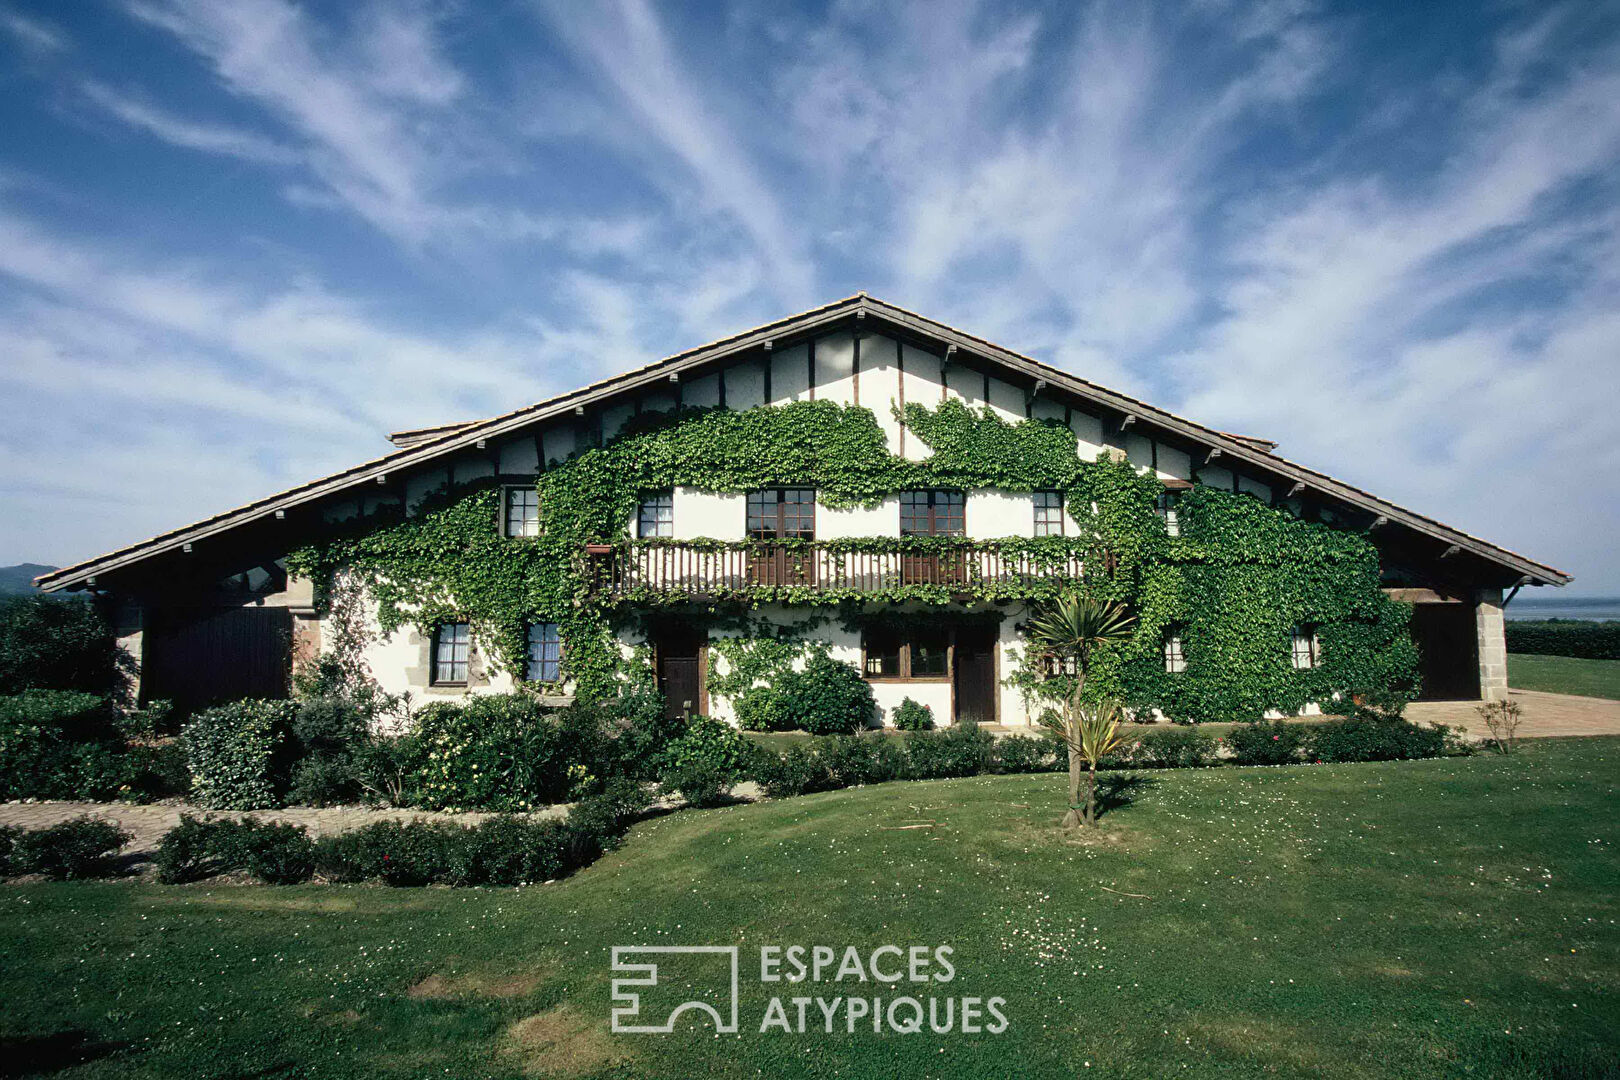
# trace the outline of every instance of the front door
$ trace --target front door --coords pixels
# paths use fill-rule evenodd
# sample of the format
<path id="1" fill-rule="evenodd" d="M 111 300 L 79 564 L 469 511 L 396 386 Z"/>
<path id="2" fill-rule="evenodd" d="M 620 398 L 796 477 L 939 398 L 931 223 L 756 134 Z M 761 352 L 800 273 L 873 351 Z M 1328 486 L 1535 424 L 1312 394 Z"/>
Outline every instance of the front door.
<path id="1" fill-rule="evenodd" d="M 960 627 L 955 634 L 954 657 L 954 682 L 955 722 L 959 724 L 993 723 L 996 719 L 996 656 L 997 630 L 991 627 Z"/>
<path id="2" fill-rule="evenodd" d="M 701 714 L 705 709 L 703 667 L 706 634 L 685 629 L 672 629 L 656 635 L 655 642 L 658 688 L 665 698 L 666 716 L 673 718 Z"/>

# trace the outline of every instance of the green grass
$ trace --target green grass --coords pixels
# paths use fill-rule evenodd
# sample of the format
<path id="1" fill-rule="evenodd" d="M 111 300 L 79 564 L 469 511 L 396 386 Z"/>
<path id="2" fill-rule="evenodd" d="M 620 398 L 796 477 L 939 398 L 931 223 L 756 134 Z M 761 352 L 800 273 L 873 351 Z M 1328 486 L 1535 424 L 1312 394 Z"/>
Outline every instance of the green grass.
<path id="1" fill-rule="evenodd" d="M 1384 764 L 1163 772 L 1107 816 L 1101 842 L 1076 844 L 1050 827 L 1061 808 L 1060 776 L 1016 776 L 901 784 L 663 817 L 638 825 L 625 848 L 566 882 L 517 890 L 39 884 L 0 887 L 0 1071 L 21 1072 L 20 1053 L 67 1076 L 467 1077 L 542 1072 L 660 1077 L 1318 1076 L 1508 1077 L 1604 1075 L 1620 1028 L 1618 738 L 1538 740 L 1516 755 Z M 750 953 L 762 944 L 953 946 L 956 980 L 907 990 L 858 985 L 860 995 L 1004 996 L 1011 1026 L 1003 1035 L 911 1035 L 758 1033 L 769 993 L 838 996 L 852 984 L 762 988 Z M 742 944 L 743 1033 L 718 1039 L 704 1030 L 649 1037 L 606 1034 L 612 944 Z M 897 830 L 921 819 L 938 828 Z"/>
<path id="2" fill-rule="evenodd" d="M 1620 660 L 1585 659 L 1531 654 L 1509 654 L 1509 684 L 1512 688 L 1615 699 L 1620 699 Z"/>

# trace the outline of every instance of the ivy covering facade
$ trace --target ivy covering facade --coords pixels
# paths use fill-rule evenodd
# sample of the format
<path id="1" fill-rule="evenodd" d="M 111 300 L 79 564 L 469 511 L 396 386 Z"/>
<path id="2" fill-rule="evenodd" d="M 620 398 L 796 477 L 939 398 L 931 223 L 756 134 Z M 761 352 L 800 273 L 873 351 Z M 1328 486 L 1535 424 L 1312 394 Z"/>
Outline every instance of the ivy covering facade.
<path id="1" fill-rule="evenodd" d="M 1162 482 L 1119 459 L 1082 460 L 1074 433 L 1061 422 L 1033 419 L 1015 423 L 949 399 L 933 408 L 909 402 L 897 417 L 932 453 L 919 462 L 891 454 L 876 415 L 861 407 L 815 400 L 742 410 L 706 409 L 642 415 L 617 437 L 549 465 L 536 481 L 545 523 L 540 537 L 507 538 L 498 525 L 500 490 L 494 481 L 442 491 L 410 510 L 387 509 L 289 557 L 288 566 L 328 592 L 340 580 L 370 593 L 384 635 L 411 624 L 427 632 L 440 621 L 470 621 L 498 665 L 521 673 L 527 624 L 558 623 L 564 644 L 564 677 L 582 699 L 601 699 L 648 664 L 621 647 L 617 631 L 668 607 L 745 629 L 726 646 L 736 690 L 756 679 L 805 652 L 787 641 L 836 609 L 846 620 L 924 604 L 1017 620 L 1027 604 L 1064 587 L 1126 603 L 1139 618 L 1132 640 L 1101 657 L 1089 685 L 1138 709 L 1159 709 L 1176 721 L 1239 720 L 1350 695 L 1410 695 L 1417 679 L 1417 655 L 1406 628 L 1410 609 L 1381 592 L 1378 552 L 1365 536 L 1301 518 L 1250 496 L 1195 485 L 1179 502 L 1180 536 L 1170 536 L 1155 509 Z M 1086 567 L 1082 578 L 976 590 L 901 583 L 855 593 L 766 585 L 702 606 L 676 591 L 649 589 L 612 600 L 595 587 L 585 546 L 621 543 L 643 493 L 682 487 L 732 495 L 777 486 L 813 487 L 825 507 L 877 506 L 888 495 L 915 488 L 1060 492 L 1080 528 L 1077 535 L 995 541 L 1006 548 L 1058 559 L 1080 554 Z M 962 542 L 948 538 L 872 538 L 818 542 L 818 546 L 856 550 L 944 551 Z M 766 604 L 810 607 L 797 632 L 749 630 L 748 610 Z M 1062 692 L 1062 678 L 1047 678 L 1035 656 L 1006 679 L 1035 700 Z M 1291 661 L 1294 628 L 1309 627 L 1321 643 L 1320 665 L 1300 670 Z M 1186 670 L 1166 672 L 1162 647 L 1172 632 L 1184 643 Z"/>

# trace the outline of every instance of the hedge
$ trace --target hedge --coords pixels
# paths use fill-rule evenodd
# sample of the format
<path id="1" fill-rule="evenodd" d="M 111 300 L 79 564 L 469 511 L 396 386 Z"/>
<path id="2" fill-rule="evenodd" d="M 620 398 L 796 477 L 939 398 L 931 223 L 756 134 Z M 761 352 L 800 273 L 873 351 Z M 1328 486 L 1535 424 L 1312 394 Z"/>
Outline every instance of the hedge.
<path id="1" fill-rule="evenodd" d="M 1590 659 L 1620 659 L 1620 621 L 1600 621 L 1554 620 L 1541 621 L 1506 621 L 1506 642 L 1508 652 L 1559 656 Z"/>

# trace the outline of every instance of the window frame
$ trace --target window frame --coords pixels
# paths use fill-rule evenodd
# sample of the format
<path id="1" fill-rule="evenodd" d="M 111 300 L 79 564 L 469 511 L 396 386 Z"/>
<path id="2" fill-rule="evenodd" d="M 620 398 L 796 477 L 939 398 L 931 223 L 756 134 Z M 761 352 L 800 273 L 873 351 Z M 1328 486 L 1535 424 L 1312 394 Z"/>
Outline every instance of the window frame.
<path id="1" fill-rule="evenodd" d="M 559 623 L 541 621 L 528 624 L 525 631 L 525 650 L 524 681 L 537 684 L 562 683 L 562 665 L 564 652 Z M 549 677 L 534 674 L 537 664 L 543 673 L 546 665 L 551 665 L 554 673 Z M 544 634 L 537 642 L 534 632 L 548 627 L 552 630 L 549 640 Z M 543 655 L 547 645 L 555 645 L 555 655 L 548 657 Z M 535 652 L 537 644 L 543 652 L 537 659 Z"/>
<path id="2" fill-rule="evenodd" d="M 930 630 L 867 628 L 862 631 L 861 649 L 862 653 L 861 667 L 862 677 L 871 682 L 952 682 L 955 671 L 955 629 Z M 916 638 L 938 635 L 944 659 L 943 672 L 918 674 L 915 670 L 915 652 Z M 889 674 L 871 671 L 871 665 L 874 658 L 895 656 L 895 673 Z M 875 637 L 880 643 L 886 638 L 895 643 L 894 653 L 873 651 L 872 644 Z"/>
<path id="3" fill-rule="evenodd" d="M 1185 648 L 1184 628 L 1177 626 L 1167 628 L 1164 634 L 1162 648 L 1162 660 L 1165 673 L 1173 675 L 1184 673 L 1188 666 Z"/>
<path id="4" fill-rule="evenodd" d="M 451 687 L 467 686 L 470 681 L 472 646 L 470 623 L 466 621 L 445 621 L 437 624 L 434 631 L 430 659 L 430 686 Z M 445 631 L 459 628 L 459 640 L 445 641 Z M 448 678 L 441 676 L 441 670 L 445 665 L 449 666 L 452 675 Z M 451 650 L 451 659 L 443 660 L 443 651 L 447 645 Z M 458 660 L 454 657 L 457 645 L 462 649 L 462 657 Z M 462 669 L 460 678 L 455 677 L 454 673 L 457 666 Z"/>
<path id="5" fill-rule="evenodd" d="M 1293 625 L 1291 632 L 1291 660 L 1293 669 L 1297 671 L 1313 670 L 1322 664 L 1321 645 L 1317 627 L 1313 624 L 1302 623 Z M 1301 663 L 1301 644 L 1303 640 L 1304 646 L 1304 655 L 1305 663 Z"/>
<path id="6" fill-rule="evenodd" d="M 1155 512 L 1165 524 L 1167 534 L 1171 537 L 1180 537 L 1180 532 L 1178 504 L 1180 495 L 1179 491 L 1167 488 L 1158 495 L 1155 507 Z"/>
<path id="7" fill-rule="evenodd" d="M 1032 493 L 1033 513 L 1033 537 L 1066 535 L 1065 509 L 1062 492 L 1052 491 L 1037 491 Z M 1043 514 L 1052 514 L 1055 510 L 1055 519 L 1043 519 Z M 1056 525 L 1055 532 L 1050 526 Z"/>
<path id="8" fill-rule="evenodd" d="M 533 485 L 508 484 L 501 487 L 500 516 L 501 536 L 511 539 L 533 539 L 544 534 L 544 515 L 537 488 Z M 513 496 L 520 494 L 534 499 L 534 532 L 513 532 Z M 527 507 L 524 507 L 523 525 L 527 525 Z"/>
<path id="9" fill-rule="evenodd" d="M 792 539 L 812 540 L 816 539 L 817 489 L 810 487 L 785 486 L 759 489 L 747 493 L 745 501 L 745 534 L 749 539 L 762 541 Z M 789 529 L 789 507 L 796 509 L 790 519 L 800 527 Z M 760 523 L 756 526 L 756 516 Z"/>
<path id="10" fill-rule="evenodd" d="M 899 493 L 899 536 L 965 537 L 965 510 L 966 492 L 957 489 L 939 488 L 905 490 Z M 926 522 L 926 531 L 919 530 L 915 524 L 920 521 Z M 918 496 L 926 496 L 926 502 L 917 502 Z M 918 506 L 924 508 L 920 516 L 917 510 Z M 914 523 L 908 527 L 908 518 Z M 954 518 L 955 529 L 950 528 Z"/>
<path id="11" fill-rule="evenodd" d="M 638 539 L 671 539 L 674 535 L 673 489 L 645 492 L 639 497 L 637 510 L 636 535 Z M 648 531 L 650 522 L 652 531 Z"/>

